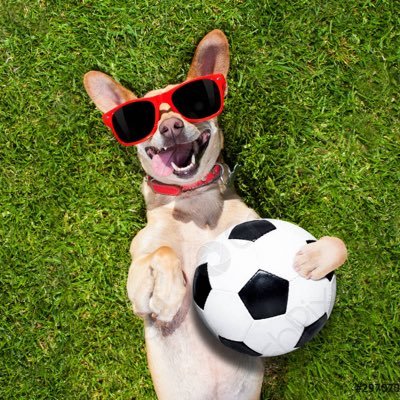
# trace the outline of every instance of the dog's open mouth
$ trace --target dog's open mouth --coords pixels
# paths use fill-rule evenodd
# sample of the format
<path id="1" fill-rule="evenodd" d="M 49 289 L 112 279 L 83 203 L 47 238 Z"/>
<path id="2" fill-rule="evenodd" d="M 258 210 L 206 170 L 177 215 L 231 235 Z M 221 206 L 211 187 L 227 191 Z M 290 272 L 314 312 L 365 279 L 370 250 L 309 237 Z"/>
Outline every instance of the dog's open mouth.
<path id="1" fill-rule="evenodd" d="M 172 146 L 159 149 L 152 146 L 144 148 L 147 154 L 151 160 L 152 166 L 155 176 L 165 177 L 173 174 L 182 178 L 189 178 L 195 174 L 199 166 L 200 161 L 209 142 L 211 135 L 210 130 L 204 130 L 201 134 L 198 139 L 190 143 L 178 144 Z"/>

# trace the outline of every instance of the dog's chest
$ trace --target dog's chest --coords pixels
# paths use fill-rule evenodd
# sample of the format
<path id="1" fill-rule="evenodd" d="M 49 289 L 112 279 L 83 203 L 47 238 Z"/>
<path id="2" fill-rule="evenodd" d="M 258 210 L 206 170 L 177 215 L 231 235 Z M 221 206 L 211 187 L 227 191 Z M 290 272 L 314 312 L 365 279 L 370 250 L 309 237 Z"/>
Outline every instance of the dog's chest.
<path id="1" fill-rule="evenodd" d="M 238 223 L 253 219 L 259 218 L 255 212 L 249 208 L 238 198 L 224 201 L 221 213 L 217 223 L 211 228 L 209 226 L 201 227 L 193 221 L 182 223 L 178 223 L 174 224 L 174 229 L 180 233 L 178 235 L 180 240 L 176 250 L 182 261 L 183 268 L 190 280 L 193 275 L 195 269 L 197 265 L 197 257 L 200 250 L 209 243 L 214 240 L 217 236 L 230 227 Z M 203 208 L 203 212 L 207 213 L 207 204 Z"/>
<path id="2" fill-rule="evenodd" d="M 201 229 L 192 223 L 187 223 L 181 231 L 182 240 L 179 247 L 180 256 L 182 261 L 182 266 L 184 271 L 191 281 L 192 276 L 197 265 L 198 254 L 201 248 L 211 241 L 214 240 L 217 235 L 217 232 L 203 229 Z"/>

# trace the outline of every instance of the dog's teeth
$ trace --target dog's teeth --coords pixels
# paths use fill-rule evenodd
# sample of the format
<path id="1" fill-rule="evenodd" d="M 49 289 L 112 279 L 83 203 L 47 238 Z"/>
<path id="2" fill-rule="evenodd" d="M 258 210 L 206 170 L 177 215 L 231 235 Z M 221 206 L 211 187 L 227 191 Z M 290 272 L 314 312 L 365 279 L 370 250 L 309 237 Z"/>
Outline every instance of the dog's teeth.
<path id="1" fill-rule="evenodd" d="M 193 152 L 191 160 L 191 165 L 194 165 L 196 161 L 195 159 L 195 155 Z"/>
<path id="2" fill-rule="evenodd" d="M 180 172 L 185 172 L 191 169 L 195 164 L 195 162 L 193 162 L 193 157 L 192 155 L 192 160 L 190 165 L 183 167 L 179 167 L 173 162 L 171 162 L 171 165 L 175 171 Z"/>
<path id="3" fill-rule="evenodd" d="M 199 150 L 199 145 L 197 140 L 196 140 L 193 145 L 193 147 L 194 153 L 195 153 L 197 154 Z"/>

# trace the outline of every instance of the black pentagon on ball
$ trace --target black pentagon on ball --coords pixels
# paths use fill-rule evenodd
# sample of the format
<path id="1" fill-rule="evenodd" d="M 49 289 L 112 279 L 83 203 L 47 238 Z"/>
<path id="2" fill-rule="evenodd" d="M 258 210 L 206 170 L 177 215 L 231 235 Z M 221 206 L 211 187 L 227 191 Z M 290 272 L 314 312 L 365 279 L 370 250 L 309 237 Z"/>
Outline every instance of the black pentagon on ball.
<path id="1" fill-rule="evenodd" d="M 332 281 L 334 275 L 334 271 L 332 271 L 326 275 L 325 278 L 329 280 L 330 281 Z"/>
<path id="2" fill-rule="evenodd" d="M 277 228 L 270 222 L 266 220 L 252 220 L 254 221 L 249 221 L 236 225 L 232 230 L 229 235 L 229 239 L 237 239 L 251 241 L 255 241 L 267 233 L 272 231 Z"/>
<path id="3" fill-rule="evenodd" d="M 200 308 L 204 310 L 205 303 L 211 290 L 211 287 L 208 274 L 207 262 L 197 267 L 195 273 L 193 281 L 193 297 L 195 302 Z"/>
<path id="4" fill-rule="evenodd" d="M 252 277 L 240 291 L 239 296 L 245 305 L 248 311 L 255 320 L 263 319 L 277 316 L 286 313 L 289 290 L 289 283 L 287 280 L 260 269 Z"/>
<path id="5" fill-rule="evenodd" d="M 295 348 L 301 347 L 302 346 L 308 342 L 322 329 L 326 322 L 328 318 L 326 313 L 325 313 L 318 319 L 313 323 L 308 326 L 305 327 L 303 332 L 299 340 L 295 346 Z"/>
<path id="6" fill-rule="evenodd" d="M 243 342 L 230 340 L 223 337 L 219 336 L 219 340 L 226 346 L 230 347 L 230 348 L 245 354 L 252 356 L 261 356 L 261 354 L 253 350 L 244 343 Z"/>

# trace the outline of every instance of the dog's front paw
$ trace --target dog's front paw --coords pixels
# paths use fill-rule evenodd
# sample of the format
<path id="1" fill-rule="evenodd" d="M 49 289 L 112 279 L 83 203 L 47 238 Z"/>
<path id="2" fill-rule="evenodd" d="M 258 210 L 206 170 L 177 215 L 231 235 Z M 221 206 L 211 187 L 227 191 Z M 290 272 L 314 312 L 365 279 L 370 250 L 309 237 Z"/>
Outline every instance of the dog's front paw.
<path id="1" fill-rule="evenodd" d="M 323 278 L 330 272 L 341 266 L 347 260 L 347 250 L 345 245 L 342 240 L 332 237 L 324 237 L 315 242 L 305 245 L 296 255 L 294 262 L 294 268 L 300 275 L 308 279 L 318 280 Z"/>
<path id="2" fill-rule="evenodd" d="M 155 251 L 133 262 L 130 268 L 127 283 L 128 295 L 133 305 L 135 313 L 141 316 L 149 315 L 153 319 L 163 323 L 171 322 L 181 306 L 186 292 L 186 284 L 182 269 L 180 260 L 174 251 L 168 247 L 161 247 Z"/>

